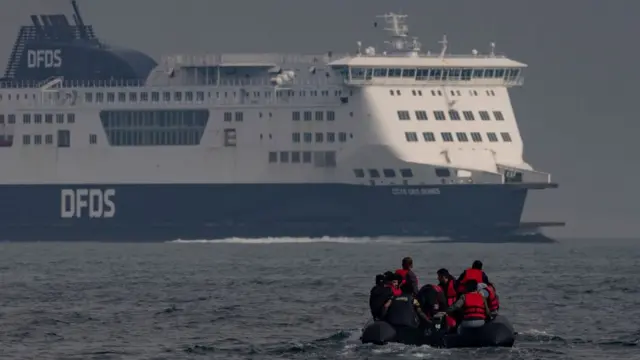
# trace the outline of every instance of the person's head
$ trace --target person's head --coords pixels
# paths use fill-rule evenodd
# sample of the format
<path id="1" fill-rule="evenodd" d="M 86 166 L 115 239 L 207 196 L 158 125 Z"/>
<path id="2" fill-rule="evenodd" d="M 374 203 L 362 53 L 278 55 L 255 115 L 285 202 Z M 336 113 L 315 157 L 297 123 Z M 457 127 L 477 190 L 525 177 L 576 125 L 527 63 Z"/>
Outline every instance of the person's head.
<path id="1" fill-rule="evenodd" d="M 481 261 L 477 260 L 475 260 L 472 265 L 472 269 L 482 270 L 483 266 L 483 263 Z"/>
<path id="2" fill-rule="evenodd" d="M 447 269 L 443 268 L 442 268 L 437 271 L 437 278 L 439 283 L 445 284 L 449 281 L 450 275 Z"/>
<path id="3" fill-rule="evenodd" d="M 384 278 L 384 282 L 387 284 L 392 284 L 395 278 L 395 274 L 393 272 L 389 271 L 388 271 L 383 274 Z"/>
<path id="4" fill-rule="evenodd" d="M 393 276 L 393 285 L 398 288 L 403 281 L 404 280 L 402 276 L 399 274 L 394 273 Z"/>
<path id="5" fill-rule="evenodd" d="M 402 268 L 406 270 L 408 270 L 412 269 L 413 265 L 413 261 L 411 257 L 406 257 L 402 259 Z"/>
<path id="6" fill-rule="evenodd" d="M 413 293 L 413 287 L 411 283 L 409 282 L 405 282 L 401 284 L 400 289 L 401 290 L 403 294 L 409 294 Z"/>
<path id="7" fill-rule="evenodd" d="M 380 286 L 378 285 L 383 285 L 385 281 L 385 276 L 382 274 L 377 274 L 375 278 L 375 285 Z"/>
<path id="8" fill-rule="evenodd" d="M 468 280 L 465 284 L 465 289 L 467 293 L 477 291 L 478 285 L 477 281 L 475 280 Z"/>

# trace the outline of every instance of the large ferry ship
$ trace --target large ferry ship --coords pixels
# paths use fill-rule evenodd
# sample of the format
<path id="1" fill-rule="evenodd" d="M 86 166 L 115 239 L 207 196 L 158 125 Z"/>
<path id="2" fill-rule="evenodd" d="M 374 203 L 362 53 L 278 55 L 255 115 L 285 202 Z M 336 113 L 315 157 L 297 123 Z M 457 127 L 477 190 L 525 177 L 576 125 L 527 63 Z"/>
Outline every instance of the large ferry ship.
<path id="1" fill-rule="evenodd" d="M 347 237 L 424 236 L 496 240 L 517 235 L 525 229 L 562 223 L 521 223 L 521 217 L 528 190 L 556 187 L 548 173 L 537 171 L 523 160 L 523 144 L 507 89 L 523 84 L 525 64 L 494 54 L 493 44 L 486 54 L 473 50 L 467 55 L 449 55 L 445 37 L 438 52 L 421 54 L 418 39 L 409 37 L 405 15 L 386 14 L 377 21 L 392 36 L 383 50 L 354 41 L 354 54 L 216 54 L 164 56 L 159 62 L 139 51 L 109 45 L 96 36 L 92 25 L 86 25 L 74 0 L 72 23 L 62 14 L 31 16 L 31 24 L 21 27 L 0 86 L 0 160 L 4 169 L 0 175 L 0 240 L 19 241 L 73 240 L 106 241 L 159 241 L 182 239 L 343 236 Z"/>

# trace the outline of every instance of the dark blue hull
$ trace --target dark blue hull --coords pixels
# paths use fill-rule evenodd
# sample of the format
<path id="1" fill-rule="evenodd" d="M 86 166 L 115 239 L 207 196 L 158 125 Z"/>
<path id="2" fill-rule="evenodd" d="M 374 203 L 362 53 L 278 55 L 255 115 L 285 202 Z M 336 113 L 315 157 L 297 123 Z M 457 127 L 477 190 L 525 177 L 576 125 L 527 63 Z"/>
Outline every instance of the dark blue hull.
<path id="1" fill-rule="evenodd" d="M 444 236 L 455 237 L 500 236 L 518 227 L 527 193 L 525 188 L 507 185 L 446 185 L 429 187 L 421 186 L 369 186 L 338 184 L 294 184 L 162 185 L 147 184 L 143 185 L 0 185 L 0 240 L 17 241 L 162 241 L 180 239 L 218 239 L 232 237 L 251 238 L 274 237 L 317 237 L 326 236 L 365 237 L 388 236 Z"/>

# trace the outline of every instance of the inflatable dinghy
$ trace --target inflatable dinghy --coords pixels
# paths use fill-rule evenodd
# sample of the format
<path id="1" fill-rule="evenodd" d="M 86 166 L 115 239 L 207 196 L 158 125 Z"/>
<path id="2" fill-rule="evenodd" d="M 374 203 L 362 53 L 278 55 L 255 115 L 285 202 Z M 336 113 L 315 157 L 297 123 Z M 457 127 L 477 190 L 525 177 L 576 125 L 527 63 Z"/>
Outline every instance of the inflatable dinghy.
<path id="1" fill-rule="evenodd" d="M 482 327 L 475 329 L 466 329 L 460 334 L 447 334 L 444 329 L 438 324 L 429 329 L 419 328 L 420 329 L 395 327 L 384 321 L 375 321 L 364 328 L 362 333 L 361 340 L 364 345 L 370 343 L 378 345 L 383 345 L 390 342 L 394 342 L 412 345 L 428 345 L 434 347 L 451 348 L 474 347 L 512 347 L 515 341 L 515 332 L 509 320 L 505 316 L 499 315 L 487 323 Z"/>

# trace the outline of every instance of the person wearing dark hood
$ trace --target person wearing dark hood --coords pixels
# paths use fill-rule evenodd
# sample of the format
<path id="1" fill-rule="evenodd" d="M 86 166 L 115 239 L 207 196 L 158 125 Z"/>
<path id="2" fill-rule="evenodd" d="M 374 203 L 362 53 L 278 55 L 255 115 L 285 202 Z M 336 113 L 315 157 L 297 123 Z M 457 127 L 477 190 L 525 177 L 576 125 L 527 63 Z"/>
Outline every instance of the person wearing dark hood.
<path id="1" fill-rule="evenodd" d="M 370 291 L 369 303 L 372 316 L 374 321 L 381 320 L 383 308 L 386 302 L 394 297 L 394 288 L 395 274 L 388 272 L 387 273 L 376 275 L 374 287 Z"/>
<path id="2" fill-rule="evenodd" d="M 481 283 L 490 284 L 489 280 L 486 274 L 483 270 L 483 264 L 480 260 L 475 260 L 470 268 L 467 269 L 462 272 L 457 281 L 457 285 L 459 292 L 463 292 L 465 288 L 465 283 L 470 280 L 475 280 L 477 284 Z"/>
<path id="3" fill-rule="evenodd" d="M 485 297 L 478 291 L 478 283 L 474 280 L 468 280 L 465 284 L 465 293 L 460 295 L 457 301 L 447 309 L 446 314 L 452 314 L 461 310 L 462 314 L 462 320 L 458 327 L 458 332 L 459 334 L 463 333 L 465 329 L 476 328 L 482 327 L 491 317 L 491 313 Z"/>
<path id="4" fill-rule="evenodd" d="M 418 293 L 419 289 L 418 279 L 415 274 L 412 270 L 413 266 L 413 261 L 411 257 L 406 257 L 402 259 L 402 268 L 396 270 L 396 274 L 398 274 L 402 277 L 401 284 L 406 282 L 411 285 L 414 296 Z"/>
<path id="5" fill-rule="evenodd" d="M 455 278 L 451 275 L 447 269 L 442 268 L 437 271 L 437 276 L 439 287 L 443 293 L 446 299 L 446 305 L 445 309 L 453 305 L 458 298 L 458 294 L 456 290 L 455 282 L 456 282 Z M 455 329 L 456 325 L 456 321 L 454 317 L 448 315 L 446 318 L 446 325 L 449 330 Z"/>

